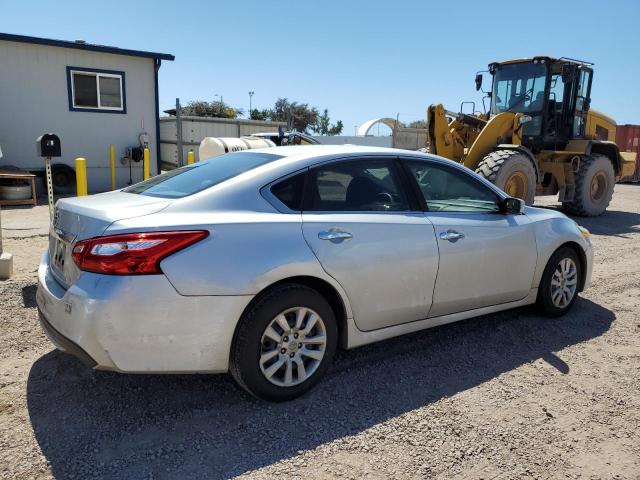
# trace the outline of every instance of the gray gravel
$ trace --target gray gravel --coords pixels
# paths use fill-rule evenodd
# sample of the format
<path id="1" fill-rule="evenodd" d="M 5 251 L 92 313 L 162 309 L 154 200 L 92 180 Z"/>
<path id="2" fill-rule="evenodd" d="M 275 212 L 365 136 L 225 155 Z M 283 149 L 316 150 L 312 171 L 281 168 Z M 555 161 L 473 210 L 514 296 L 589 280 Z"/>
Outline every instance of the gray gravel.
<path id="1" fill-rule="evenodd" d="M 27 234 L 5 240 L 5 248 L 16 255 L 16 278 L 0 283 L 0 478 L 225 478 L 239 475 L 248 478 L 530 478 L 640 478 L 640 318 L 640 186 L 619 185 L 607 216 L 579 221 L 592 230 L 597 256 L 593 287 L 582 296 L 569 316 L 555 320 L 543 319 L 526 307 L 438 328 L 339 354 L 327 378 L 309 395 L 287 404 L 268 404 L 246 396 L 226 375 L 123 375 L 88 370 L 74 358 L 52 349 L 38 328 L 34 301 L 36 261 L 47 237 Z"/>

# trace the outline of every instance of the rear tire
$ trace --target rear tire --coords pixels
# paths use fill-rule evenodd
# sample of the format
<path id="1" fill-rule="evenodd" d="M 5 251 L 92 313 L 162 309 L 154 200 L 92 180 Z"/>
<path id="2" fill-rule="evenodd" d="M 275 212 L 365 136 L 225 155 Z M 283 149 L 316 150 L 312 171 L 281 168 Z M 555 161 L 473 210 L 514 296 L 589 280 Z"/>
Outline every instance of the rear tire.
<path id="1" fill-rule="evenodd" d="M 299 284 L 283 284 L 269 290 L 258 298 L 243 315 L 239 323 L 231 350 L 230 373 L 239 385 L 254 396 L 265 400 L 278 402 L 292 400 L 313 388 L 329 367 L 336 349 L 338 333 L 334 312 L 328 302 L 315 290 Z M 298 325 L 298 311 L 302 319 Z"/>
<path id="2" fill-rule="evenodd" d="M 612 162 L 607 156 L 600 154 L 593 154 L 589 156 L 582 157 L 580 166 L 575 178 L 576 183 L 575 187 L 574 200 L 570 202 L 563 202 L 563 207 L 567 213 L 578 216 L 583 216 L 588 217 L 600 215 L 605 212 L 612 198 L 615 182 L 615 174 Z"/>
<path id="3" fill-rule="evenodd" d="M 534 166 L 529 158 L 524 154 L 516 150 L 497 150 L 486 155 L 478 166 L 475 172 L 491 182 L 504 191 L 510 196 L 523 199 L 528 206 L 534 203 L 536 187 L 536 174 Z"/>
<path id="4" fill-rule="evenodd" d="M 64 164 L 55 164 L 51 166 L 53 192 L 56 194 L 71 194 L 76 193 L 76 179 L 75 170 L 69 166 Z"/>
<path id="5" fill-rule="evenodd" d="M 550 317 L 557 317 L 563 315 L 569 311 L 577 299 L 582 272 L 579 257 L 571 247 L 561 247 L 551 257 L 546 266 L 538 289 L 537 306 L 541 314 Z"/>

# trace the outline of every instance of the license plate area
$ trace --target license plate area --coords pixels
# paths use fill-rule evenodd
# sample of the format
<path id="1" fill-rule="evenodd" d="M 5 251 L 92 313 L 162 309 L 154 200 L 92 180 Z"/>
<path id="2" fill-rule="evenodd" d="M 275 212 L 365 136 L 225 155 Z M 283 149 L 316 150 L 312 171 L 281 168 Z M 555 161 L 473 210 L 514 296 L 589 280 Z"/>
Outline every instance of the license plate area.
<path id="1" fill-rule="evenodd" d="M 60 274 L 64 274 L 65 268 L 65 263 L 67 259 L 67 253 L 68 245 L 62 240 L 58 238 L 54 238 L 53 254 L 52 258 L 54 267 Z"/>

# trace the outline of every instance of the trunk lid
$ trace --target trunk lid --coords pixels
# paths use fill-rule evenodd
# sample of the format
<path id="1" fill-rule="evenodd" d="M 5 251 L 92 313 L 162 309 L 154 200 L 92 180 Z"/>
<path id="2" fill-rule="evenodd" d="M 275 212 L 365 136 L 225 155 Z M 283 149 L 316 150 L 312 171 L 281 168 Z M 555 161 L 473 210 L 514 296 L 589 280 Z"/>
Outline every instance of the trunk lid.
<path id="1" fill-rule="evenodd" d="M 77 241 L 102 235 L 109 225 L 116 221 L 157 213 L 168 206 L 172 201 L 165 199 L 116 191 L 90 196 L 61 199 L 56 204 L 53 221 L 50 229 L 49 242 L 49 253 L 51 270 L 55 278 L 66 288 L 73 284 L 80 273 L 72 259 L 71 254 L 73 246 Z"/>

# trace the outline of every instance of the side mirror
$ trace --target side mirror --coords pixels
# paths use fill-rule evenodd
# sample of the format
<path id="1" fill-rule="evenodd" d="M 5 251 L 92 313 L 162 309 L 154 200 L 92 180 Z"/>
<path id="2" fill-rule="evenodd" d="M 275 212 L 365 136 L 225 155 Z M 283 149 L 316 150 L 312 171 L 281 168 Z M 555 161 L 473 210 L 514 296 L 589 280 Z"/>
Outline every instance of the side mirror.
<path id="1" fill-rule="evenodd" d="M 517 198 L 509 197 L 504 199 L 502 207 L 503 207 L 503 213 L 508 214 L 523 214 L 526 205 L 524 200 Z"/>
<path id="2" fill-rule="evenodd" d="M 477 73 L 475 77 L 475 86 L 477 91 L 479 91 L 481 89 L 483 80 L 483 76 L 481 73 Z"/>

